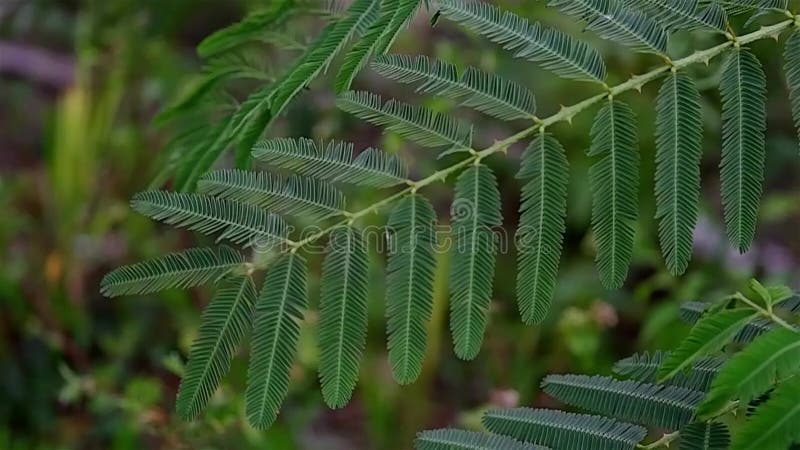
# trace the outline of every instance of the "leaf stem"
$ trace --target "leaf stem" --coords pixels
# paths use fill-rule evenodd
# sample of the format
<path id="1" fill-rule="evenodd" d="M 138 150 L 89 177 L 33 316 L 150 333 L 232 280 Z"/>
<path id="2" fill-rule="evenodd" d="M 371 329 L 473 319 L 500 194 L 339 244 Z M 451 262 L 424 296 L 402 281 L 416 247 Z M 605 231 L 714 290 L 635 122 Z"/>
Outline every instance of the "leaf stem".
<path id="1" fill-rule="evenodd" d="M 780 326 L 794 332 L 798 332 L 797 328 L 790 324 L 780 317 L 775 314 L 771 309 L 764 308 L 751 300 L 742 294 L 738 292 L 728 297 L 728 298 L 738 300 L 743 302 L 760 313 L 763 316 L 771 320 Z"/>
<path id="2" fill-rule="evenodd" d="M 667 447 L 675 440 L 680 436 L 679 430 L 671 433 L 666 433 L 659 439 L 649 444 L 639 444 L 635 447 L 637 448 L 646 450 L 658 448 L 662 446 Z"/>
<path id="3" fill-rule="evenodd" d="M 560 122 L 571 122 L 575 116 L 610 96 L 616 96 L 632 90 L 641 91 L 642 87 L 673 69 L 678 70 L 699 63 L 707 63 L 733 45 L 730 40 L 713 47 L 699 51 L 640 75 L 635 75 L 626 81 L 610 88 L 605 92 L 588 98 L 571 106 L 563 106 L 557 113 L 545 118 L 537 118 L 533 125 L 505 139 L 496 142 L 486 149 L 474 152 L 468 157 L 444 169 L 440 170 L 377 202 L 363 209 L 349 214 L 346 218 L 299 241 L 287 240 L 287 245 L 294 251 L 323 237 L 336 228 L 343 226 L 396 201 L 408 194 L 416 193 L 419 189 L 439 181 L 445 181 L 448 176 L 461 169 L 467 167 L 477 159 L 481 160 L 495 153 L 504 152 L 512 145 L 526 138 L 538 130 Z M 764 27 L 754 32 L 737 37 L 736 41 L 740 46 L 763 39 L 779 35 L 783 31 L 794 25 L 797 19 L 793 18 L 773 25 Z"/>

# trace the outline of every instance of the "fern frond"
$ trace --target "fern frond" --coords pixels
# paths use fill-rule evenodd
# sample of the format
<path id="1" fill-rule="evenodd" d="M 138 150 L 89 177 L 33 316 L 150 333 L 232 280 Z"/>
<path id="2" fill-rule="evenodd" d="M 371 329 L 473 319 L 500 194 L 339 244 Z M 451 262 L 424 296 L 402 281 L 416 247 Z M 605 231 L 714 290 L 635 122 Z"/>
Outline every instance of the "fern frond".
<path id="1" fill-rule="evenodd" d="M 795 30 L 786 41 L 784 55 L 786 80 L 788 85 L 791 104 L 795 123 L 798 133 L 798 138 L 800 138 L 800 30 Z"/>
<path id="2" fill-rule="evenodd" d="M 667 386 L 644 383 L 634 380 L 617 380 L 610 377 L 578 375 L 548 375 L 542 382 L 542 389 L 551 396 L 564 402 L 599 414 L 608 415 L 619 419 L 672 430 L 676 430 L 693 420 L 695 408 L 703 398 L 704 393 L 675 386 Z"/>
<path id="3" fill-rule="evenodd" d="M 256 172 L 232 169 L 209 172 L 198 181 L 198 192 L 221 197 L 255 206 L 289 216 L 302 216 L 317 219 L 321 219 L 342 214 L 345 206 L 345 198 L 343 193 L 328 183 L 312 178 L 293 176 L 284 181 L 280 176 L 265 172 Z"/>
<path id="4" fill-rule="evenodd" d="M 722 159 L 720 163 L 722 199 L 727 232 L 730 243 L 743 253 L 748 250 L 754 238 L 764 175 L 766 118 L 765 101 L 766 86 L 765 75 L 757 58 L 746 49 L 732 50 L 720 80 L 720 91 L 722 99 Z"/>
<path id="5" fill-rule="evenodd" d="M 647 430 L 639 426 L 600 416 L 570 413 L 557 410 L 522 408 L 488 410 L 483 416 L 482 423 L 491 432 L 512 437 L 519 440 L 566 450 L 594 449 L 598 450 L 633 450 L 636 446 L 647 434 Z"/>
<path id="6" fill-rule="evenodd" d="M 540 64 L 543 68 L 568 79 L 602 82 L 606 75 L 606 69 L 600 54 L 585 43 L 557 30 L 543 27 L 538 23 L 531 23 L 525 19 L 507 11 L 502 11 L 489 3 L 460 0 L 440 0 L 439 4 L 443 15 L 500 45 L 505 49 L 514 52 L 514 56 Z"/>
<path id="7" fill-rule="evenodd" d="M 676 350 L 671 352 L 662 365 L 658 373 L 659 383 L 670 379 L 688 367 L 698 358 L 719 350 L 725 345 L 750 321 L 755 317 L 754 311 L 748 308 L 735 308 L 721 311 L 717 313 L 703 316 L 692 329 L 688 337 L 683 340 Z"/>
<path id="8" fill-rule="evenodd" d="M 407 166 L 395 155 L 390 156 L 380 150 L 369 148 L 359 153 L 357 157 L 353 158 L 353 143 L 331 141 L 324 146 L 306 138 L 280 138 L 259 142 L 253 149 L 253 157 L 272 166 L 294 171 L 306 176 L 336 182 L 381 188 L 407 183 Z"/>
<path id="9" fill-rule="evenodd" d="M 182 227 L 205 234 L 220 233 L 218 240 L 226 239 L 245 246 L 258 245 L 269 245 L 283 241 L 287 237 L 288 227 L 285 221 L 278 216 L 255 207 L 225 199 L 195 194 L 176 193 L 161 191 L 147 191 L 136 194 L 131 201 L 132 208 L 138 212 L 159 221 L 178 227 Z"/>
<path id="10" fill-rule="evenodd" d="M 696 422 L 684 426 L 680 431 L 680 445 L 679 450 L 728 450 L 730 443 L 730 432 L 726 424 L 718 422 Z"/>
<path id="11" fill-rule="evenodd" d="M 421 55 L 413 57 L 405 55 L 393 54 L 379 57 L 372 64 L 373 69 L 385 77 L 404 83 L 423 82 L 416 91 L 439 95 L 459 100 L 463 106 L 470 107 L 502 120 L 525 119 L 535 119 L 536 105 L 534 94 L 521 85 L 469 66 L 459 77 L 456 66 L 443 61 L 430 59 L 426 56 Z"/>
<path id="12" fill-rule="evenodd" d="M 181 289 L 197 286 L 210 282 L 215 282 L 235 269 L 243 267 L 244 263 L 244 257 L 233 249 L 224 245 L 216 248 L 193 248 L 125 266 L 120 267 L 106 274 L 101 282 L 101 293 L 107 297 L 112 297 L 135 294 L 146 294 L 174 288 Z"/>
<path id="13" fill-rule="evenodd" d="M 687 29 L 689 30 L 709 28 L 722 33 L 726 32 L 727 19 L 724 9 L 717 4 L 712 2 L 706 9 L 700 10 L 701 4 L 700 0 L 632 0 L 628 2 L 641 9 L 667 30 Z"/>
<path id="14" fill-rule="evenodd" d="M 426 347 L 427 333 L 426 324 L 432 313 L 434 269 L 435 271 L 434 238 L 435 214 L 433 208 L 425 198 L 418 195 L 411 195 L 399 201 L 390 215 L 388 226 L 390 237 L 390 253 L 387 265 L 386 300 L 387 327 L 389 358 L 395 380 L 401 384 L 409 384 L 417 378 L 420 372 Z"/>
<path id="15" fill-rule="evenodd" d="M 266 277 L 256 305 L 250 360 L 245 398 L 246 402 L 246 414 L 251 425 L 260 429 L 268 428 L 275 420 L 281 405 L 287 393 L 291 367 L 296 351 L 299 334 L 299 323 L 302 319 L 307 305 L 306 292 L 306 262 L 295 253 L 288 253 L 281 256 L 270 269 Z"/>
<path id="16" fill-rule="evenodd" d="M 360 232 L 350 228 L 338 228 L 331 234 L 327 253 L 323 265 L 320 299 L 319 345 L 320 351 L 319 374 L 324 401 L 332 408 L 341 408 L 349 401 L 358 378 L 359 366 L 365 345 L 367 325 L 368 263 Z"/>
<path id="17" fill-rule="evenodd" d="M 176 408 L 179 416 L 186 420 L 194 419 L 206 405 L 230 367 L 232 358 L 245 335 L 250 331 L 254 303 L 257 295 L 252 279 L 245 274 L 223 280 L 203 315 L 202 322 L 198 335 L 193 342 L 185 372 L 182 378 L 176 401 Z"/>
<path id="18" fill-rule="evenodd" d="M 493 172 L 484 165 L 475 165 L 464 171 L 458 178 L 455 188 L 455 196 L 451 207 L 452 229 L 454 239 L 450 270 L 449 283 L 451 313 L 450 318 L 450 328 L 453 337 L 455 353 L 461 359 L 472 360 L 479 352 L 486 327 L 491 299 L 497 249 L 497 244 L 494 229 L 502 224 L 500 193 Z"/>
<path id="19" fill-rule="evenodd" d="M 412 19 L 422 2 L 421 0 L 386 0 L 393 3 L 396 2 L 397 6 L 391 19 L 385 28 L 385 32 L 380 36 L 376 50 L 376 54 L 384 54 L 393 44 L 399 33 Z"/>
<path id="20" fill-rule="evenodd" d="M 678 386 L 699 391 L 706 392 L 726 360 L 721 357 L 704 357 L 696 360 L 688 370 L 680 373 L 666 381 L 664 384 Z M 668 352 L 655 351 L 651 354 L 647 352 L 632 355 L 616 362 L 613 369 L 618 375 L 654 384 L 657 380 L 657 373 L 664 360 L 669 356 Z"/>
<path id="21" fill-rule="evenodd" d="M 789 444 L 800 441 L 800 390 L 800 377 L 795 376 L 783 382 L 773 391 L 768 400 L 757 408 L 750 418 L 734 436 L 730 450 L 773 449 L 783 449 L 789 447 Z"/>
<path id="22" fill-rule="evenodd" d="M 517 288 L 517 300 L 522 320 L 528 324 L 541 322 L 546 316 L 551 304 L 557 276 L 565 226 L 568 179 L 568 164 L 565 151 L 559 142 L 550 134 L 540 133 L 523 154 L 520 170 L 516 177 L 526 182 L 522 189 L 519 225 L 515 238 L 518 255 Z"/>
<path id="23" fill-rule="evenodd" d="M 656 185 L 655 190 L 657 210 L 656 217 L 659 222 L 659 238 L 668 269 L 674 275 L 679 275 L 685 272 L 691 257 L 694 228 L 696 224 L 700 189 L 700 169 L 702 134 L 702 118 L 700 106 L 700 95 L 691 77 L 682 73 L 672 72 L 665 81 L 660 90 L 657 101 L 656 145 L 657 149 L 656 164 Z"/>
<path id="24" fill-rule="evenodd" d="M 508 437 L 472 431 L 468 431 L 452 429 L 440 429 L 438 430 L 429 430 L 418 433 L 414 443 L 415 449 L 420 450 L 546 450 L 543 447 L 521 442 Z"/>
<path id="25" fill-rule="evenodd" d="M 714 381 L 708 394 L 698 409 L 698 416 L 709 417 L 722 408 L 731 400 L 738 399 L 742 403 L 747 403 L 770 389 L 775 383 L 792 375 L 800 368 L 800 333 L 783 328 L 777 328 L 759 337 L 733 356 L 724 366 Z"/>
<path id="26" fill-rule="evenodd" d="M 726 30 L 728 26 L 728 17 L 725 10 L 717 0 L 712 0 L 710 4 L 698 14 L 698 19 L 700 22 L 713 29 L 722 30 Z"/>
<path id="27" fill-rule="evenodd" d="M 737 15 L 762 10 L 786 11 L 788 7 L 788 0 L 717 0 L 725 9 L 730 15 Z"/>
<path id="28" fill-rule="evenodd" d="M 311 48 L 294 66 L 289 72 L 276 82 L 275 94 L 270 101 L 271 114 L 276 117 L 297 93 L 304 88 L 321 72 L 326 70 L 332 60 L 344 47 L 352 37 L 363 34 L 374 21 L 378 18 L 380 6 L 380 0 L 355 0 L 348 9 L 345 18 L 328 26 L 319 40 L 312 44 Z"/>
<path id="29" fill-rule="evenodd" d="M 602 284 L 607 288 L 618 288 L 624 283 L 632 254 L 638 208 L 639 163 L 638 142 L 635 116 L 627 104 L 614 100 L 610 100 L 597 115 L 591 129 L 591 145 L 587 156 L 598 158 L 590 168 L 590 179 L 593 192 L 592 223 L 597 249 L 596 259 Z"/>
<path id="30" fill-rule="evenodd" d="M 434 148 L 446 146 L 449 151 L 467 151 L 471 148 L 472 136 L 472 127 L 445 115 L 438 113 L 426 108 L 407 104 L 391 99 L 383 103 L 380 96 L 372 93 L 362 91 L 341 93 L 336 102 L 341 109 L 373 124 L 381 126 L 423 146 Z"/>
<path id="31" fill-rule="evenodd" d="M 549 5 L 560 9 L 565 13 L 587 22 L 587 29 L 595 32 L 603 38 L 631 47 L 634 51 L 645 52 L 650 52 L 662 55 L 666 53 L 668 34 L 662 25 L 655 20 L 617 0 L 551 0 Z"/>
<path id="32" fill-rule="evenodd" d="M 231 50 L 242 45 L 257 39 L 265 33 L 265 31 L 284 22 L 295 13 L 297 5 L 296 0 L 282 0 L 271 5 L 269 9 L 262 10 L 251 13 L 239 22 L 215 32 L 202 40 L 197 48 L 198 54 L 205 59 Z"/>

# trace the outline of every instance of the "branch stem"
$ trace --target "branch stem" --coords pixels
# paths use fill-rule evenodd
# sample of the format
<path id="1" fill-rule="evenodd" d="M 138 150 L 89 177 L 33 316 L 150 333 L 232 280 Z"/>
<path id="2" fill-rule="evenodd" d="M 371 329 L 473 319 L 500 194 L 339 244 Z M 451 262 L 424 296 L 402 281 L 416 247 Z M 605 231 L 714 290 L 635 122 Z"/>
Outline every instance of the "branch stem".
<path id="1" fill-rule="evenodd" d="M 412 183 L 407 187 L 363 209 L 350 213 L 342 220 L 298 241 L 287 241 L 287 245 L 294 250 L 314 242 L 328 234 L 335 228 L 343 226 L 380 209 L 409 194 L 413 194 L 425 186 L 441 181 L 445 181 L 448 176 L 459 170 L 496 153 L 505 152 L 512 145 L 526 138 L 535 132 L 561 122 L 571 122 L 575 116 L 610 96 L 615 96 L 634 90 L 641 91 L 642 87 L 673 69 L 678 70 L 699 63 L 707 63 L 735 44 L 730 40 L 713 47 L 699 51 L 643 74 L 633 76 L 628 80 L 609 89 L 605 92 L 588 98 L 571 106 L 562 107 L 557 113 L 545 118 L 538 118 L 533 125 L 505 139 L 496 142 L 486 149 L 470 152 L 470 156 L 444 169 L 435 172 L 427 177 Z M 770 26 L 766 26 L 754 32 L 736 38 L 736 44 L 742 45 L 778 35 L 795 24 L 797 17 Z"/>

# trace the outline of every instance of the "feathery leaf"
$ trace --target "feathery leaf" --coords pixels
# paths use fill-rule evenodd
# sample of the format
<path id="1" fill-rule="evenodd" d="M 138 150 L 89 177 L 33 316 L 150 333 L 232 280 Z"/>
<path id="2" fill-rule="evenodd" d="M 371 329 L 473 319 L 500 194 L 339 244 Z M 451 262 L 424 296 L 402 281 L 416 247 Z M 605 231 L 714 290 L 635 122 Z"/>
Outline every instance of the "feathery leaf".
<path id="1" fill-rule="evenodd" d="M 751 320 L 756 317 L 754 311 L 748 308 L 735 308 L 721 311 L 717 313 L 703 316 L 692 329 L 688 337 L 683 340 L 676 350 L 671 352 L 662 365 L 658 373 L 659 383 L 675 376 L 688 367 L 698 358 L 719 350 L 725 345 Z"/>
<path id="2" fill-rule="evenodd" d="M 668 352 L 655 351 L 651 354 L 647 352 L 636 354 L 618 361 L 614 364 L 614 372 L 622 376 L 654 384 L 657 380 L 657 373 L 664 360 L 669 356 Z M 679 373 L 664 384 L 678 386 L 698 391 L 707 392 L 713 380 L 726 360 L 721 357 L 704 357 L 696 360 L 687 371 Z"/>
<path id="3" fill-rule="evenodd" d="M 795 30 L 786 41 L 784 54 L 786 78 L 789 89 L 789 92 L 795 124 L 798 131 L 798 136 L 800 139 L 800 30 Z"/>
<path id="4" fill-rule="evenodd" d="M 253 339 L 245 398 L 248 421 L 253 426 L 260 429 L 268 428 L 275 420 L 281 405 L 287 393 L 290 376 L 289 372 L 295 356 L 299 334 L 299 326 L 307 305 L 306 293 L 306 263 L 302 258 L 294 253 L 287 253 L 274 263 L 266 277 L 256 305 L 256 314 L 253 326 Z"/>
<path id="5" fill-rule="evenodd" d="M 272 166 L 291 170 L 310 177 L 336 182 L 381 188 L 407 183 L 407 166 L 395 155 L 390 156 L 379 150 L 370 147 L 353 158 L 353 143 L 330 141 L 323 149 L 323 144 L 318 145 L 312 140 L 304 138 L 295 139 L 289 138 L 281 138 L 259 142 L 252 151 L 255 158 Z"/>
<path id="6" fill-rule="evenodd" d="M 409 384 L 419 376 L 426 347 L 427 333 L 426 324 L 432 313 L 434 269 L 435 271 L 434 239 L 435 213 L 429 202 L 423 197 L 414 194 L 402 199 L 393 210 L 389 218 L 388 227 L 390 235 L 390 253 L 387 266 L 386 297 L 387 326 L 389 358 L 392 368 L 394 379 L 401 384 Z"/>
<path id="7" fill-rule="evenodd" d="M 440 60 L 434 60 L 422 55 L 413 57 L 405 55 L 393 54 L 379 57 L 373 62 L 372 67 L 383 76 L 404 83 L 423 82 L 416 91 L 439 95 L 459 100 L 463 106 L 471 107 L 502 120 L 525 119 L 535 118 L 536 104 L 534 94 L 521 85 L 469 66 L 459 77 L 456 66 Z"/>
<path id="8" fill-rule="evenodd" d="M 230 272 L 244 265 L 244 259 L 240 253 L 224 245 L 217 248 L 192 248 L 181 252 L 168 254 L 163 256 L 129 265 L 120 267 L 105 275 L 101 283 L 101 292 L 104 296 L 111 297 L 134 294 L 146 294 L 174 288 L 183 289 L 217 281 Z"/>
<path id="9" fill-rule="evenodd" d="M 225 199 L 195 194 L 176 193 L 161 191 L 147 191 L 136 194 L 131 201 L 132 208 L 138 212 L 159 221 L 178 227 L 182 227 L 205 234 L 221 233 L 217 240 L 227 239 L 233 242 L 247 246 L 256 245 L 269 245 L 283 241 L 288 233 L 288 226 L 281 217 L 252 206 Z"/>
<path id="10" fill-rule="evenodd" d="M 597 158 L 590 170 L 590 179 L 593 192 L 592 223 L 597 249 L 596 259 L 602 284 L 607 288 L 619 288 L 624 282 L 632 255 L 638 206 L 639 164 L 638 141 L 635 116 L 627 104 L 614 100 L 609 100 L 608 104 L 598 113 L 591 129 L 591 146 L 587 155 Z"/>
<path id="11" fill-rule="evenodd" d="M 709 28 L 722 33 L 726 32 L 727 19 L 724 9 L 720 7 L 718 3 L 713 2 L 700 12 L 701 2 L 698 0 L 628 0 L 628 3 L 638 8 L 651 17 L 663 27 L 668 30 L 686 29 L 691 30 Z"/>
<path id="12" fill-rule="evenodd" d="M 251 13 L 239 22 L 217 31 L 202 40 L 197 48 L 198 54 L 204 59 L 233 49 L 258 38 L 267 30 L 286 21 L 295 12 L 296 0 L 283 0 L 272 4 L 270 8 Z"/>
<path id="13" fill-rule="evenodd" d="M 516 178 L 526 181 L 522 191 L 519 226 L 515 238 L 518 255 L 517 290 L 517 300 L 522 320 L 526 323 L 540 323 L 545 317 L 550 307 L 558 271 L 565 225 L 568 179 L 568 164 L 565 152 L 560 143 L 550 134 L 541 133 L 529 146 L 523 155 L 520 170 Z"/>
<path id="14" fill-rule="evenodd" d="M 418 433 L 414 443 L 415 449 L 420 450 L 543 450 L 543 448 L 535 445 L 520 442 L 508 437 L 472 431 L 468 431 L 452 429 L 441 429 L 437 430 L 429 430 Z"/>
<path id="15" fill-rule="evenodd" d="M 320 299 L 319 345 L 320 352 L 319 374 L 324 401 L 332 408 L 341 408 L 349 401 L 358 378 L 359 366 L 365 345 L 367 325 L 368 263 L 360 232 L 350 228 L 337 228 L 330 236 L 328 251 L 323 264 Z"/>
<path id="16" fill-rule="evenodd" d="M 728 450 L 730 443 L 730 433 L 727 425 L 719 422 L 696 422 L 684 426 L 680 431 L 680 445 L 679 450 Z"/>
<path id="17" fill-rule="evenodd" d="M 796 376 L 783 382 L 774 390 L 767 401 L 759 406 L 738 433 L 734 434 L 731 450 L 774 449 L 785 449 L 791 443 L 800 441 L 800 383 L 800 377 Z"/>
<path id="18" fill-rule="evenodd" d="M 423 107 L 407 104 L 391 99 L 383 103 L 380 96 L 372 93 L 361 91 L 349 91 L 340 95 L 337 100 L 337 106 L 343 110 L 376 125 L 381 126 L 423 146 L 433 148 L 447 146 L 449 151 L 467 151 L 471 149 L 472 135 L 472 128 L 446 115 L 438 113 Z"/>
<path id="19" fill-rule="evenodd" d="M 202 322 L 198 335 L 192 345 L 187 366 L 181 382 L 177 397 L 176 408 L 179 416 L 186 420 L 194 419 L 209 401 L 222 379 L 230 369 L 231 361 L 243 338 L 250 330 L 256 293 L 252 279 L 245 274 L 224 280 L 221 284 L 203 315 Z"/>
<path id="20" fill-rule="evenodd" d="M 729 400 L 739 399 L 741 403 L 747 403 L 767 391 L 775 383 L 796 373 L 800 367 L 800 333 L 783 328 L 776 328 L 758 338 L 732 357 L 722 368 L 719 374 L 714 380 L 710 390 L 704 401 L 698 408 L 698 416 L 709 417 L 725 406 Z"/>
<path id="21" fill-rule="evenodd" d="M 542 389 L 550 395 L 568 404 L 620 419 L 657 427 L 676 430 L 693 420 L 695 407 L 702 401 L 704 393 L 675 386 L 668 386 L 645 383 L 634 380 L 617 380 L 610 377 L 579 375 L 567 375 L 548 375 L 542 382 Z"/>
<path id="22" fill-rule="evenodd" d="M 458 178 L 455 188 L 455 197 L 451 207 L 452 229 L 454 239 L 451 260 L 449 283 L 451 313 L 450 324 L 456 355 L 465 360 L 473 359 L 479 353 L 486 326 L 490 305 L 497 247 L 494 227 L 502 225 L 500 192 L 493 171 L 484 165 L 476 165 L 464 171 Z"/>
<path id="23" fill-rule="evenodd" d="M 684 273 L 691 257 L 693 234 L 696 223 L 700 188 L 700 168 L 702 133 L 702 116 L 699 102 L 700 96 L 692 79 L 684 73 L 672 72 L 665 81 L 659 93 L 657 101 L 656 145 L 657 149 L 656 164 L 656 186 L 655 191 L 657 208 L 656 217 L 659 222 L 659 238 L 668 269 L 674 276 Z"/>
<path id="24" fill-rule="evenodd" d="M 345 204 L 345 198 L 342 192 L 326 182 L 311 178 L 293 176 L 285 181 L 279 176 L 266 172 L 255 172 L 233 169 L 209 172 L 200 179 L 198 185 L 198 192 L 218 196 L 290 216 L 304 216 L 314 219 L 321 219 L 342 214 Z"/>
<path id="25" fill-rule="evenodd" d="M 585 43 L 555 29 L 543 27 L 538 23 L 532 23 L 508 11 L 504 12 L 489 3 L 458 0 L 440 0 L 439 4 L 443 15 L 500 45 L 505 49 L 514 52 L 514 56 L 540 64 L 544 68 L 564 78 L 581 80 L 602 82 L 606 75 L 606 69 L 600 54 Z"/>
<path id="26" fill-rule="evenodd" d="M 745 48 L 731 51 L 720 81 L 720 89 L 722 100 L 722 159 L 720 164 L 722 197 L 727 232 L 730 243 L 743 253 L 749 249 L 755 234 L 764 175 L 766 118 L 765 103 L 766 81 L 761 65 L 757 58 Z"/>

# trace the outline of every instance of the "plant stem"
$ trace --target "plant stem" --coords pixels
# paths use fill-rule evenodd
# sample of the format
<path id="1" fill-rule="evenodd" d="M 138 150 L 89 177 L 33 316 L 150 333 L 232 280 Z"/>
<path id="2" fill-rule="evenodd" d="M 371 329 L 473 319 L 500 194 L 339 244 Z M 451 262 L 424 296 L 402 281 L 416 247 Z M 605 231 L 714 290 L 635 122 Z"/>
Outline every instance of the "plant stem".
<path id="1" fill-rule="evenodd" d="M 655 449 L 662 446 L 667 447 L 675 440 L 680 436 L 679 430 L 671 433 L 666 433 L 659 439 L 649 444 L 637 444 L 636 448 L 648 450 L 651 449 Z"/>
<path id="2" fill-rule="evenodd" d="M 418 181 L 410 182 L 409 186 L 361 210 L 347 214 L 346 218 L 299 241 L 287 241 L 287 245 L 294 251 L 323 237 L 336 228 L 353 222 L 409 194 L 414 194 L 421 188 L 439 181 L 444 181 L 448 176 L 457 171 L 496 153 L 505 152 L 512 145 L 526 138 L 535 132 L 560 122 L 571 122 L 576 115 L 588 109 L 604 99 L 622 94 L 632 90 L 640 91 L 648 83 L 659 78 L 673 68 L 677 70 L 699 63 L 706 63 L 734 45 L 740 46 L 769 37 L 776 37 L 783 31 L 794 25 L 799 18 L 795 17 L 776 24 L 764 27 L 754 32 L 741 36 L 705 50 L 699 51 L 681 59 L 676 60 L 643 74 L 634 76 L 619 85 L 609 88 L 607 92 L 593 96 L 571 106 L 563 107 L 556 113 L 546 118 L 536 120 L 535 124 L 505 139 L 496 142 L 489 147 L 480 151 L 472 151 L 469 157 Z"/>
<path id="3" fill-rule="evenodd" d="M 793 326 L 777 315 L 771 310 L 762 307 L 742 294 L 738 292 L 730 296 L 731 299 L 739 300 L 745 303 L 749 306 L 757 311 L 763 316 L 771 320 L 780 326 L 794 332 L 798 332 L 797 327 Z"/>

